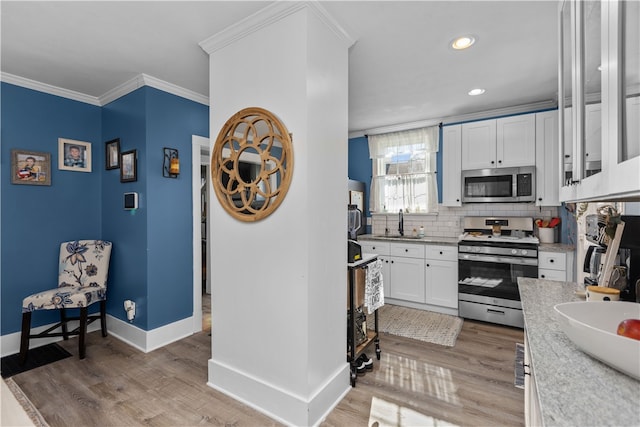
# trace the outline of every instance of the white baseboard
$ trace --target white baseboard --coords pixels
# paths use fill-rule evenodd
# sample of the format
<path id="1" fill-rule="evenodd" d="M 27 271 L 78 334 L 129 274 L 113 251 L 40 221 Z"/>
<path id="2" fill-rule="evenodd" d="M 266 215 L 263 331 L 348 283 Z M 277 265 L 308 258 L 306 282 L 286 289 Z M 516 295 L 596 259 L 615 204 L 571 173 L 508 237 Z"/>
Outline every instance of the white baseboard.
<path id="1" fill-rule="evenodd" d="M 213 388 L 245 404 L 279 422 L 289 425 L 297 426 L 301 425 L 310 426 L 317 426 L 329 414 L 348 392 L 351 388 L 349 383 L 350 375 L 350 365 L 346 363 L 342 366 L 308 397 L 301 396 L 274 384 L 267 383 L 260 379 L 239 371 L 233 367 L 221 362 L 210 359 L 209 364 L 208 385 Z"/>
<path id="2" fill-rule="evenodd" d="M 121 320 L 108 314 L 107 316 L 107 329 L 109 334 L 135 348 L 143 352 L 149 352 L 184 338 L 193 334 L 193 318 L 189 317 L 167 325 L 148 331 L 143 330 L 130 323 Z M 18 353 L 20 348 L 20 332 L 7 334 L 0 337 L 0 353 L 1 357 L 13 354 Z M 53 337 L 49 338 L 35 339 L 30 340 L 30 348 L 36 348 L 54 342 L 62 341 L 62 337 Z M 54 323 L 37 327 L 32 329 L 32 333 L 39 333 L 51 327 Z M 99 322 L 92 322 L 86 331 L 90 332 L 100 330 L 100 326 Z M 74 328 L 73 323 L 70 321 L 70 329 Z"/>

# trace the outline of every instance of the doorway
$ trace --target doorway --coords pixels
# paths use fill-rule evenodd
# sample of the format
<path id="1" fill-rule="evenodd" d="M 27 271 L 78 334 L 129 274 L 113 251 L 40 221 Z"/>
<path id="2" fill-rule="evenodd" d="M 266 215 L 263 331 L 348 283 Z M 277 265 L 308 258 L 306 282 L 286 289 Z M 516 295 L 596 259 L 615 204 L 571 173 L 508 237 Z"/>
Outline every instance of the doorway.
<path id="1" fill-rule="evenodd" d="M 210 152 L 209 139 L 204 137 L 192 135 L 192 186 L 193 246 L 193 334 L 211 328 L 211 273 L 209 256 L 210 252 L 209 219 L 209 204 L 211 189 L 209 167 L 209 158 Z"/>

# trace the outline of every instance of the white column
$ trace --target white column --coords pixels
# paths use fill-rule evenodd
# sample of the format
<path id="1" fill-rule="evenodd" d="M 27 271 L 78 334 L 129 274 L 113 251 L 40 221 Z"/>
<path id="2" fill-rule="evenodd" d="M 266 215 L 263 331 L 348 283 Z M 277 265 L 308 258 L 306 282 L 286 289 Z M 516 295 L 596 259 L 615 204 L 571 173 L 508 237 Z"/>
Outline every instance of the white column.
<path id="1" fill-rule="evenodd" d="M 282 204 L 271 216 L 254 223 L 241 222 L 226 214 L 215 197 L 211 197 L 212 340 L 212 357 L 209 363 L 209 385 L 279 420 L 292 425 L 315 425 L 333 408 L 349 389 L 349 370 L 346 358 L 346 238 L 348 107 L 348 48 L 353 42 L 316 3 L 276 2 L 257 14 L 202 42 L 201 46 L 210 56 L 210 137 L 214 142 L 223 125 L 235 112 L 247 107 L 262 107 L 277 115 L 293 135 L 294 171 L 290 188 Z"/>

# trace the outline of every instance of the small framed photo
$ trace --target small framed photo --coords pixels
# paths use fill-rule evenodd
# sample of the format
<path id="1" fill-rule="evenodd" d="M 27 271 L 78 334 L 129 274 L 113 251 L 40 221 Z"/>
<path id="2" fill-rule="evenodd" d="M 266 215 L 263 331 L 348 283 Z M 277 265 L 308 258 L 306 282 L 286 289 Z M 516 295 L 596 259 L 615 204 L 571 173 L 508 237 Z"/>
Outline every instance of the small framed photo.
<path id="1" fill-rule="evenodd" d="M 58 139 L 58 149 L 59 153 L 58 162 L 58 169 L 79 172 L 92 172 L 91 155 L 91 143 L 61 138 Z"/>
<path id="2" fill-rule="evenodd" d="M 129 150 L 131 151 L 122 152 L 120 156 L 120 182 L 132 182 L 137 181 L 137 150 Z"/>
<path id="3" fill-rule="evenodd" d="M 11 150 L 12 179 L 11 180 L 12 184 L 40 185 L 51 186 L 51 153 L 30 151 L 15 149 Z"/>
<path id="4" fill-rule="evenodd" d="M 120 155 L 120 142 L 119 137 L 118 139 L 114 139 L 110 141 L 106 142 L 105 154 L 106 164 L 106 170 L 116 169 L 120 167 L 119 159 Z"/>

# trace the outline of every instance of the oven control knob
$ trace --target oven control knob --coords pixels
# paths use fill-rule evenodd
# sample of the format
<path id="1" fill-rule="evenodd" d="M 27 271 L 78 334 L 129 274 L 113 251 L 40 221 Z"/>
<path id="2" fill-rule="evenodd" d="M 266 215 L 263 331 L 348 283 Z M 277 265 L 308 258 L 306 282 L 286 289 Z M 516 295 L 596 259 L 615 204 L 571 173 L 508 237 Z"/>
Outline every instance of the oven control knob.
<path id="1" fill-rule="evenodd" d="M 522 250 L 521 254 L 524 256 L 527 255 L 528 251 L 526 250 Z"/>
<path id="2" fill-rule="evenodd" d="M 512 254 L 516 255 L 517 254 L 517 250 L 516 249 L 512 249 L 511 252 Z"/>

